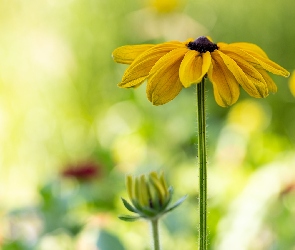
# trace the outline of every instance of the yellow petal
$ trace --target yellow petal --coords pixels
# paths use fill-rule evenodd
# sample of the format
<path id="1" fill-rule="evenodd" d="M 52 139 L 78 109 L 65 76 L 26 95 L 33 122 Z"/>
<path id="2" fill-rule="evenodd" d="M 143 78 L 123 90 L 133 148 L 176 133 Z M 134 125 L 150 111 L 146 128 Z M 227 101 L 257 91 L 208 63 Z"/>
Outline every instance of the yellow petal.
<path id="1" fill-rule="evenodd" d="M 172 50 L 180 47 L 184 47 L 183 43 L 177 42 L 169 42 L 154 46 L 143 53 L 137 57 L 129 67 L 128 67 L 123 76 L 121 83 L 118 84 L 119 87 L 125 88 L 136 87 L 140 85 L 148 76 L 151 69 L 158 60 L 163 56 Z"/>
<path id="2" fill-rule="evenodd" d="M 257 85 L 249 79 L 243 70 L 239 67 L 235 61 L 228 56 L 222 52 L 217 50 L 217 52 L 221 57 L 228 69 L 232 72 L 235 77 L 237 81 L 249 95 L 250 95 L 257 98 L 265 97 L 265 93 L 266 87 L 264 84 L 257 84 Z"/>
<path id="3" fill-rule="evenodd" d="M 274 74 L 280 75 L 286 77 L 288 77 L 290 73 L 282 67 L 269 59 L 265 57 L 254 51 L 247 50 L 243 50 L 243 49 L 238 47 L 231 44 L 226 46 L 222 46 L 220 50 L 224 53 L 231 52 L 235 53 L 251 64 L 256 68 L 262 68 Z"/>
<path id="4" fill-rule="evenodd" d="M 193 42 L 195 40 L 192 38 L 187 39 L 185 42 L 182 42 L 187 46 L 189 42 Z"/>
<path id="5" fill-rule="evenodd" d="M 131 200 L 134 199 L 134 186 L 133 177 L 131 175 L 127 175 L 126 178 L 126 184 L 127 190 L 129 197 Z"/>
<path id="6" fill-rule="evenodd" d="M 263 76 L 261 75 L 259 71 L 241 57 L 234 53 L 225 53 L 232 59 L 233 59 L 242 70 L 248 78 L 253 85 L 254 83 L 255 88 L 258 90 L 262 97 L 266 97 L 268 94 L 268 87 Z M 248 92 L 248 88 L 244 89 Z M 251 91 L 249 94 L 251 95 Z"/>
<path id="7" fill-rule="evenodd" d="M 206 36 L 207 39 L 211 42 L 213 42 L 213 40 L 210 36 Z"/>
<path id="8" fill-rule="evenodd" d="M 140 185 L 141 197 L 142 205 L 145 206 L 149 206 L 149 202 L 151 197 L 149 196 L 147 184 L 146 179 L 144 175 L 141 175 L 140 178 Z"/>
<path id="9" fill-rule="evenodd" d="M 169 197 L 169 193 L 167 184 L 165 179 L 164 174 L 165 173 L 161 172 L 159 177 L 161 184 L 163 187 L 165 191 L 165 197 L 169 198 L 167 197 Z"/>
<path id="10" fill-rule="evenodd" d="M 179 73 L 180 79 L 184 87 L 188 88 L 191 84 L 195 83 L 199 83 L 207 72 L 211 63 L 211 59 L 210 52 L 207 52 L 203 54 L 193 50 L 189 50 L 185 55 L 184 59 L 182 61 L 180 66 Z"/>
<path id="11" fill-rule="evenodd" d="M 243 50 L 235 46 L 231 45 L 225 45 L 221 47 L 220 46 L 219 51 L 220 51 L 225 54 L 236 54 L 236 55 L 241 57 L 246 61 L 251 64 L 256 68 L 261 68 L 260 64 L 251 56 Z"/>
<path id="12" fill-rule="evenodd" d="M 223 107 L 229 106 L 235 103 L 238 99 L 240 93 L 239 86 L 234 76 L 224 64 L 224 63 L 222 59 L 217 52 L 213 52 L 211 53 L 212 59 L 212 63 L 209 69 L 208 74 L 209 80 L 212 82 L 213 86 L 215 99 L 218 105 L 222 106 Z"/>
<path id="13" fill-rule="evenodd" d="M 166 103 L 170 101 L 175 98 L 182 89 L 182 85 L 179 78 L 179 67 L 182 60 L 184 56 L 187 51 L 187 48 L 181 48 L 173 50 L 164 56 L 155 64 L 150 73 L 150 78 L 149 76 L 146 92 L 147 90 L 147 96 L 150 101 L 155 105 L 161 105 Z"/>
<path id="14" fill-rule="evenodd" d="M 284 76 L 284 77 L 288 77 L 290 74 L 289 72 L 279 65 L 272 61 L 256 53 L 251 51 L 249 51 L 245 52 L 247 53 L 255 59 L 261 66 L 261 67 L 270 72 L 274 74 Z"/>
<path id="15" fill-rule="evenodd" d="M 203 59 L 202 72 L 202 79 L 204 75 L 207 74 L 212 62 L 211 54 L 208 50 L 207 52 L 202 54 Z"/>
<path id="16" fill-rule="evenodd" d="M 112 56 L 115 62 L 125 64 L 131 64 L 135 59 L 137 57 L 145 51 L 151 48 L 156 45 L 148 44 L 144 44 L 142 45 L 129 45 L 123 46 L 118 48 L 113 51 Z"/>
<path id="17" fill-rule="evenodd" d="M 135 177 L 135 182 L 134 187 L 135 191 L 134 194 L 135 192 L 135 197 L 134 197 L 137 202 L 141 205 L 143 205 L 143 201 L 141 193 L 140 181 L 140 177 Z"/>
<path id="18" fill-rule="evenodd" d="M 228 44 L 223 42 L 218 42 L 217 45 L 218 48 L 221 49 L 228 46 Z"/>
<path id="19" fill-rule="evenodd" d="M 164 204 L 163 203 L 166 197 L 166 192 L 165 187 L 164 187 L 159 179 L 157 174 L 155 174 L 151 173 L 149 176 L 150 183 L 152 184 L 156 193 L 157 198 L 157 202 L 158 200 L 160 204 Z"/>
<path id="20" fill-rule="evenodd" d="M 229 44 L 240 48 L 245 51 L 252 51 L 266 58 L 268 58 L 267 54 L 258 46 L 257 45 L 250 43 L 240 42 L 238 43 L 233 43 Z"/>
<path id="21" fill-rule="evenodd" d="M 269 91 L 269 92 L 274 93 L 278 92 L 277 91 L 277 87 L 273 80 L 272 79 L 267 72 L 263 69 L 257 69 L 260 74 L 261 74 L 265 81 L 267 85 L 267 87 Z"/>
<path id="22" fill-rule="evenodd" d="M 184 87 L 188 87 L 199 79 L 202 73 L 202 67 L 203 61 L 202 57 L 200 53 L 194 50 L 188 50 L 183 59 L 180 66 L 179 71 L 179 76 L 182 83 Z"/>

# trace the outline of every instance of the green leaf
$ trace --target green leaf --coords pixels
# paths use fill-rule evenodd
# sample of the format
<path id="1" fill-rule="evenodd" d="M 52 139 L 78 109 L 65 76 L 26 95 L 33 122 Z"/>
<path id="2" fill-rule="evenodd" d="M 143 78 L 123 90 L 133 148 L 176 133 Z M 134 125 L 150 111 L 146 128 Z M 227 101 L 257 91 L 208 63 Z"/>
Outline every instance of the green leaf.
<path id="1" fill-rule="evenodd" d="M 127 215 L 121 215 L 119 216 L 118 217 L 118 218 L 124 221 L 131 222 L 135 221 L 143 217 L 139 216 L 135 216 Z"/>
<path id="2" fill-rule="evenodd" d="M 107 250 L 125 250 L 125 248 L 120 241 L 117 236 L 114 235 L 104 230 L 101 230 L 97 241 L 97 245 L 98 249 Z"/>
<path id="3" fill-rule="evenodd" d="M 136 213 L 138 213 L 137 209 L 135 208 L 123 198 L 121 198 L 122 201 L 126 209 L 127 209 L 131 212 Z"/>
<path id="4" fill-rule="evenodd" d="M 165 213 L 169 212 L 173 210 L 177 207 L 182 204 L 187 197 L 189 195 L 184 195 L 186 196 L 181 197 L 176 203 L 166 210 L 165 210 L 164 214 Z"/>

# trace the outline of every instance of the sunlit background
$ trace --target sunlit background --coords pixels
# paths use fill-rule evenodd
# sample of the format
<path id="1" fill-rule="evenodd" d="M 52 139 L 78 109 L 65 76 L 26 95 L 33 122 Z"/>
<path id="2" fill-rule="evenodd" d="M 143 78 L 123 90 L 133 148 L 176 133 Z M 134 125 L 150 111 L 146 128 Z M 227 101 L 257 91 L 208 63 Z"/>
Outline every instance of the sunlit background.
<path id="1" fill-rule="evenodd" d="M 114 48 L 127 44 L 158 43 L 171 40 L 181 40 L 208 35 L 216 42 L 248 42 L 256 44 L 263 48 L 270 58 L 292 72 L 295 67 L 295 31 L 294 26 L 295 4 L 293 0 L 234 1 L 230 0 L 126 0 L 122 1 L 112 0 L 1 0 L 0 5 L 0 249 L 7 250 L 136 250 L 150 250 L 150 229 L 145 221 L 130 223 L 120 221 L 116 216 L 129 213 L 121 203 L 120 197 L 128 198 L 125 188 L 125 175 L 164 170 L 167 178 L 175 190 L 174 200 L 188 193 L 189 198 L 177 209 L 162 220 L 161 231 L 163 249 L 177 249 L 186 250 L 197 249 L 198 228 L 197 209 L 198 185 L 195 88 L 184 89 L 173 101 L 163 106 L 155 107 L 146 99 L 145 85 L 135 90 L 120 89 L 116 86 L 127 66 L 113 63 L 111 55 Z M 243 92 L 238 102 L 230 108 L 221 108 L 215 102 L 210 81 L 206 83 L 207 89 L 209 180 L 209 249 L 224 250 L 295 250 L 295 76 L 288 79 L 273 76 L 279 92 L 264 99 L 252 99 Z"/>

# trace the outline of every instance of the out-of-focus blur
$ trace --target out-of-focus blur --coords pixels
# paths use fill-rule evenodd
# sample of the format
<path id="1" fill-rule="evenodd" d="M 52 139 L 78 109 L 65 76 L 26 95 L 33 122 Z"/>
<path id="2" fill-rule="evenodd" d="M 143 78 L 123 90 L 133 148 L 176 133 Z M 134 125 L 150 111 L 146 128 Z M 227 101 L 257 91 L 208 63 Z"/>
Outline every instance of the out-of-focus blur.
<path id="1" fill-rule="evenodd" d="M 161 225 L 161 232 L 163 249 L 197 249 L 197 224 L 198 184 L 196 122 L 196 98 L 194 86 L 182 91 L 174 100 L 163 106 L 156 107 L 147 101 L 144 86 L 137 89 L 121 89 L 117 86 L 127 66 L 113 63 L 111 55 L 115 48 L 128 44 L 157 43 L 172 40 L 181 40 L 208 35 L 216 42 L 248 42 L 257 44 L 275 61 L 292 73 L 295 68 L 295 39 L 294 18 L 295 2 L 290 0 L 259 1 L 155 0 L 138 1 L 94 0 L 50 0 L 40 1 L 2 0 L 0 6 L 0 250 L 57 249 L 98 250 L 150 249 L 149 227 L 144 221 L 129 223 L 120 221 L 117 216 L 126 212 L 120 200 L 120 196 L 127 197 L 124 180 L 126 174 L 138 174 L 164 170 L 169 183 L 174 187 L 176 197 L 190 195 L 181 207 L 166 216 Z M 239 101 L 230 108 L 221 108 L 214 101 L 211 84 L 207 81 L 209 200 L 209 249 L 224 250 L 233 249 L 238 250 L 295 249 L 295 93 L 295 77 L 288 79 L 272 76 L 278 87 L 279 92 L 264 99 L 252 99 L 242 91 Z"/>

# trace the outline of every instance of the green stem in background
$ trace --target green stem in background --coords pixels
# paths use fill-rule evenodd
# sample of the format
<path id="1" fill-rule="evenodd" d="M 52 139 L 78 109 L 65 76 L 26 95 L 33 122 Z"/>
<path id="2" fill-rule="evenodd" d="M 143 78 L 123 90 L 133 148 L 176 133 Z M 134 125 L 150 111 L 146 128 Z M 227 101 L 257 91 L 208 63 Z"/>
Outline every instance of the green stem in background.
<path id="1" fill-rule="evenodd" d="M 207 250 L 207 171 L 206 166 L 207 162 L 206 157 L 206 126 L 205 103 L 205 80 L 203 77 L 201 83 L 197 84 L 197 102 L 198 134 L 198 151 L 199 173 L 199 250 Z"/>
<path id="2" fill-rule="evenodd" d="M 160 245 L 159 234 L 158 223 L 158 219 L 152 219 L 151 221 L 150 219 L 152 229 L 153 245 L 153 250 L 160 250 Z"/>

